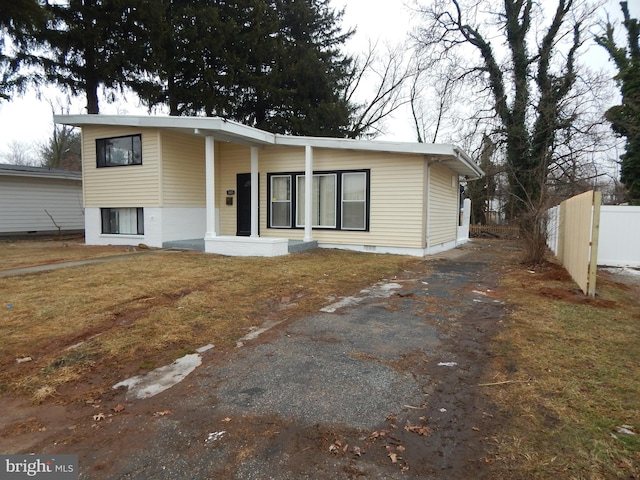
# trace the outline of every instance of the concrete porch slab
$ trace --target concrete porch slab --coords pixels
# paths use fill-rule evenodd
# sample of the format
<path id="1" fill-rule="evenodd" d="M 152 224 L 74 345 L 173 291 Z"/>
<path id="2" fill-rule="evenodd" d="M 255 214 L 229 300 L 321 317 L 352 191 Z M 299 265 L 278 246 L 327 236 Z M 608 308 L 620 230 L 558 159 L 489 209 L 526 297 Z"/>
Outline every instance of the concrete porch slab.
<path id="1" fill-rule="evenodd" d="M 239 237 L 229 237 L 225 236 L 206 240 L 209 242 L 210 250 L 205 250 L 205 239 L 192 239 L 163 242 L 163 248 L 189 250 L 235 256 L 275 256 L 306 251 L 318 248 L 318 241 L 308 241 L 284 239 L 261 238 Z M 277 255 L 269 254 L 274 252 L 274 247 Z M 286 252 L 282 247 L 286 245 Z"/>
<path id="2" fill-rule="evenodd" d="M 179 249 L 184 250 L 191 250 L 203 252 L 205 251 L 204 238 L 198 239 L 193 239 L 163 242 L 163 248 Z"/>

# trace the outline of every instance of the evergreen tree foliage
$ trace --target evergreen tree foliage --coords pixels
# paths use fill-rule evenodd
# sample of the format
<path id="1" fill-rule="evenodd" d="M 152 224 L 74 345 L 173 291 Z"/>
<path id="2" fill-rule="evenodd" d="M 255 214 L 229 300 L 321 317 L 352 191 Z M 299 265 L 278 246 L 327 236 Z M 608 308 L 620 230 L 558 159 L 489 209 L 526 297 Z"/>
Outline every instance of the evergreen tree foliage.
<path id="1" fill-rule="evenodd" d="M 28 54 L 23 57 L 25 61 L 42 69 L 46 81 L 55 84 L 73 95 L 85 94 L 87 101 L 87 114 L 99 114 L 99 88 L 118 89 L 123 83 L 127 72 L 131 70 L 133 62 L 143 54 L 136 41 L 139 37 L 138 18 L 139 11 L 136 0 L 70 0 L 66 2 L 53 2 L 45 4 L 43 8 L 46 13 L 46 26 L 33 34 L 38 48 L 32 48 Z"/>
<path id="2" fill-rule="evenodd" d="M 626 196 L 627 201 L 633 205 L 640 205 L 640 47 L 639 43 L 640 27 L 638 20 L 630 17 L 627 2 L 620 2 L 621 9 L 624 17 L 623 24 L 627 32 L 627 47 L 617 47 L 614 36 L 614 28 L 609 22 L 603 35 L 596 37 L 596 42 L 606 49 L 617 68 L 618 72 L 615 78 L 620 88 L 622 99 L 621 105 L 617 105 L 610 108 L 605 115 L 615 133 L 626 138 L 626 152 L 620 157 L 621 163 L 621 180 L 627 189 Z"/>
<path id="3" fill-rule="evenodd" d="M 114 96 L 125 87 L 130 87 L 149 108 L 167 104 L 171 115 L 200 115 L 224 117 L 276 133 L 327 136 L 347 136 L 353 110 L 344 93 L 348 87 L 351 59 L 341 53 L 341 47 L 353 32 L 342 33 L 340 25 L 343 12 L 336 12 L 327 0 L 76 0 L 41 2 L 34 0 L 16 0 L 36 7 L 43 20 L 39 23 L 25 21 L 32 28 L 23 35 L 16 29 L 18 15 L 3 5 L 0 9 L 0 28 L 8 30 L 14 41 L 25 41 L 16 61 L 38 69 L 39 75 L 31 78 L 57 85 L 72 95 L 86 95 L 88 114 L 99 113 L 99 95 L 101 87 Z"/>
<path id="4" fill-rule="evenodd" d="M 12 90 L 19 90 L 25 85 L 27 78 L 19 73 L 22 60 L 12 50 L 12 45 L 17 50 L 23 50 L 32 44 L 34 32 L 43 27 L 44 17 L 44 12 L 37 0 L 7 0 L 0 3 L 0 100 L 10 100 Z"/>
<path id="5" fill-rule="evenodd" d="M 221 116 L 276 133 L 346 136 L 351 110 L 342 93 L 347 86 L 348 70 L 351 60 L 340 53 L 340 48 L 352 32 L 342 33 L 339 25 L 342 14 L 331 9 L 329 0 L 258 0 L 208 1 L 148 0 L 144 25 L 147 35 L 145 60 L 139 74 L 131 77 L 128 84 L 150 108 L 160 104 L 168 104 L 171 115 L 196 115 Z"/>
<path id="6" fill-rule="evenodd" d="M 270 82 L 270 88 L 276 95 L 274 104 L 285 108 L 266 116 L 262 123 L 267 130 L 308 135 L 343 137 L 347 135 L 351 108 L 344 99 L 343 93 L 348 86 L 348 78 L 351 59 L 342 55 L 339 50 L 351 33 L 341 33 L 340 26 L 341 13 L 336 13 L 331 9 L 329 0 L 277 0 L 274 7 L 280 19 L 280 34 L 277 45 L 276 70 Z"/>

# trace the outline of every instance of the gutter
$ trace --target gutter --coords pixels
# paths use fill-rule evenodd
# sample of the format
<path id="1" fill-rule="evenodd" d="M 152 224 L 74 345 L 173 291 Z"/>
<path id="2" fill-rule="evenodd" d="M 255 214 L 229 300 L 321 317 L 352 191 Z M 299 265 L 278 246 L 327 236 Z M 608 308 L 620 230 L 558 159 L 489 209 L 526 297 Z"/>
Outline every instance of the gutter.
<path id="1" fill-rule="evenodd" d="M 473 170 L 477 178 L 480 178 L 484 176 L 484 172 L 480 168 L 467 154 L 456 146 L 454 146 L 453 150 L 456 155 L 457 160 L 461 163 Z"/>

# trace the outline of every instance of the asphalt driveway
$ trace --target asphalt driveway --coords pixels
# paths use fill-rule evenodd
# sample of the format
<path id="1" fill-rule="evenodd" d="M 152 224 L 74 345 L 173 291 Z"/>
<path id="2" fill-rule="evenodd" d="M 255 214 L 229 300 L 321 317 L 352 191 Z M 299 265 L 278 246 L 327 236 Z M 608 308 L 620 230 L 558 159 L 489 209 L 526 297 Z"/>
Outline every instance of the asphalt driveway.
<path id="1" fill-rule="evenodd" d="M 81 479 L 212 479 L 465 478 L 486 476 L 492 428 L 498 420 L 487 394 L 478 385 L 492 354 L 487 342 L 500 326 L 505 309 L 497 287 L 501 266 L 517 249 L 503 244 L 499 250 L 484 240 L 423 261 L 416 271 L 407 271 L 361 292 L 356 298 L 334 299 L 315 315 L 291 323 L 277 325 L 255 339 L 243 342 L 234 352 L 222 354 L 213 349 L 203 353 L 203 365 L 176 386 L 152 398 L 130 403 L 127 415 L 103 427 L 112 431 L 110 438 L 86 451 L 80 444 L 54 447 L 61 452 L 79 452 Z"/>

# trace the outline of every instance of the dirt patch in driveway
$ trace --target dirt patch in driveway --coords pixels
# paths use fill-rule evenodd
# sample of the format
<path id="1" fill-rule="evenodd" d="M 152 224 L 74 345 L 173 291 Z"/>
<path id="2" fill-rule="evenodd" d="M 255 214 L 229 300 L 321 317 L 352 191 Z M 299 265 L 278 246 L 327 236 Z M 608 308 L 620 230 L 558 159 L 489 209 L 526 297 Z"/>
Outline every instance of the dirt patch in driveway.
<path id="1" fill-rule="evenodd" d="M 387 297 L 372 295 L 370 289 L 336 309 L 280 325 L 238 349 L 212 350 L 203 353 L 203 365 L 180 384 L 148 400 L 128 401 L 124 391 L 115 391 L 82 405 L 59 406 L 49 417 L 41 407 L 25 412 L 22 406 L 6 410 L 16 419 L 0 434 L 14 438 L 28 451 L 78 454 L 82 478 L 154 478 L 278 479 L 321 478 L 491 478 L 492 438 L 503 423 L 484 384 L 492 353 L 488 342 L 501 326 L 506 309 L 497 285 L 502 270 L 512 265 L 519 251 L 515 245 L 502 241 L 498 250 L 489 242 L 480 240 L 450 254 L 420 262 L 384 283 L 395 285 Z"/>

